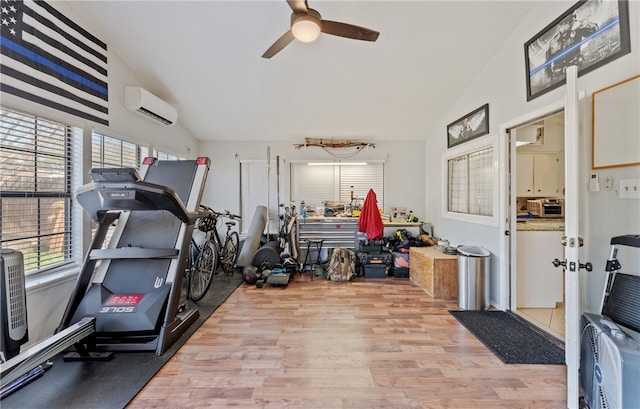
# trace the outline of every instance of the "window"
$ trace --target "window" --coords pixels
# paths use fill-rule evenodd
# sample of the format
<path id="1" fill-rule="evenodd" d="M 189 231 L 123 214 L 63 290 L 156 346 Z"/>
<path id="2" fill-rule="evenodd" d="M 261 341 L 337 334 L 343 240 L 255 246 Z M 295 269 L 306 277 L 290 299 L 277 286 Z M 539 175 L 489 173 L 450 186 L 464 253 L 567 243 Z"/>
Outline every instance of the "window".
<path id="1" fill-rule="evenodd" d="M 291 163 L 291 200 L 298 204 L 304 200 L 306 204 L 313 206 L 321 206 L 324 201 L 334 201 L 344 205 L 352 204 L 352 191 L 353 193 L 353 204 L 361 206 L 369 190 L 373 189 L 376 194 L 379 209 L 384 209 L 384 162 L 369 162 L 362 166 L 357 166 L 348 163 L 331 162 L 321 163 L 326 166 L 311 166 L 307 162 Z"/>
<path id="2" fill-rule="evenodd" d="M 0 201 L 2 212 L 0 218 L 0 247 L 13 249 L 23 252 L 25 274 L 29 274 L 58 266 L 72 261 L 72 171 L 73 163 L 71 159 L 73 142 L 81 144 L 79 132 L 75 132 L 70 126 L 6 108 L 0 106 L 0 164 Z"/>
<path id="3" fill-rule="evenodd" d="M 495 142 L 489 145 L 485 141 L 474 144 L 467 144 L 466 150 L 452 149 L 443 156 L 443 168 L 446 169 L 444 186 L 446 190 L 443 196 L 443 205 L 444 217 L 484 224 L 497 224 L 497 187 L 495 183 L 498 179 L 497 168 L 494 164 Z"/>
<path id="4" fill-rule="evenodd" d="M 161 151 L 159 151 L 154 148 L 153 151 L 153 157 L 158 159 L 161 160 L 183 160 L 186 158 L 179 157 L 176 155 Z"/>
<path id="5" fill-rule="evenodd" d="M 448 211 L 452 212 L 477 215 L 492 216 L 493 212 L 492 195 L 492 180 L 493 148 L 488 148 L 474 152 L 453 158 L 448 161 L 449 194 L 448 195 Z"/>
<path id="6" fill-rule="evenodd" d="M 142 159 L 142 149 L 136 144 L 99 134 L 94 132 L 92 135 L 92 167 L 97 168 L 121 168 L 126 167 L 138 169 Z"/>

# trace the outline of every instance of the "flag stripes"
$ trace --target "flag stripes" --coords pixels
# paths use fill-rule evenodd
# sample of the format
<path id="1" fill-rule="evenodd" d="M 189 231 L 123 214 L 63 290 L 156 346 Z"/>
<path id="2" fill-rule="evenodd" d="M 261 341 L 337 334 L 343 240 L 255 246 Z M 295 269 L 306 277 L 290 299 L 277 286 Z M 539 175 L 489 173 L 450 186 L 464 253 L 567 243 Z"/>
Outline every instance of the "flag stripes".
<path id="1" fill-rule="evenodd" d="M 44 1 L 26 1 L 2 0 L 0 8 L 1 27 L 2 31 L 1 46 L 2 62 L 0 66 L 1 91 L 101 124 L 108 125 L 108 89 L 106 45 L 70 20 Z"/>

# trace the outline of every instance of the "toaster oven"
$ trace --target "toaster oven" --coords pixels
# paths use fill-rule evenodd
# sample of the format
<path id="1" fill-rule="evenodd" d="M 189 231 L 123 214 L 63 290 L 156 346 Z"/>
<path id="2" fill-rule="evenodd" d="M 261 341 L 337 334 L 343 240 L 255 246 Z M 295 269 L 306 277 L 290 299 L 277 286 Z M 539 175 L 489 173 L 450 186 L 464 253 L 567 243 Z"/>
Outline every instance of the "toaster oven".
<path id="1" fill-rule="evenodd" d="M 543 199 L 527 200 L 527 210 L 531 215 L 535 217 L 548 218 L 557 218 L 564 217 L 564 199 L 551 199 Z"/>

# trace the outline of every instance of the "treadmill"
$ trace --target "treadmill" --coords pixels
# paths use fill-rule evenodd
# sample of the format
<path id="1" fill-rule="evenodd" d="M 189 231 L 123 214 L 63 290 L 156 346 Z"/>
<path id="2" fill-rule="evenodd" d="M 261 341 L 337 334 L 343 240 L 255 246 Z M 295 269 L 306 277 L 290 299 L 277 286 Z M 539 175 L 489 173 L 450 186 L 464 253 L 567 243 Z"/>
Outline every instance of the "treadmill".
<path id="1" fill-rule="evenodd" d="M 189 308 L 180 301 L 186 257 L 195 222 L 210 163 L 209 158 L 181 161 L 162 161 L 152 158 L 145 158 L 139 172 L 133 169 L 91 169 L 92 182 L 78 189 L 75 195 L 76 200 L 98 225 L 97 229 L 58 330 L 62 329 L 87 317 L 95 317 L 95 333 L 84 341 L 87 350 L 153 350 L 157 356 L 161 355 L 198 319 L 198 311 L 193 307 Z M 115 228 L 106 248 L 104 244 L 109 228 L 115 222 Z"/>
<path id="2" fill-rule="evenodd" d="M 111 351 L 154 351 L 156 356 L 162 355 L 199 317 L 198 309 L 181 302 L 182 284 L 189 244 L 197 218 L 202 216 L 198 211 L 210 164 L 209 158 L 202 157 L 195 160 L 175 161 L 161 161 L 154 158 L 145 158 L 138 172 L 133 168 L 94 169 L 90 172 L 93 182 L 79 188 L 75 194 L 76 200 L 98 225 L 60 324 L 53 335 L 0 365 L 0 385 L 4 395 L 24 385 L 39 376 L 46 370 L 43 363 L 73 345 L 77 351 L 72 358 L 86 360 L 105 360 L 110 358 Z"/>

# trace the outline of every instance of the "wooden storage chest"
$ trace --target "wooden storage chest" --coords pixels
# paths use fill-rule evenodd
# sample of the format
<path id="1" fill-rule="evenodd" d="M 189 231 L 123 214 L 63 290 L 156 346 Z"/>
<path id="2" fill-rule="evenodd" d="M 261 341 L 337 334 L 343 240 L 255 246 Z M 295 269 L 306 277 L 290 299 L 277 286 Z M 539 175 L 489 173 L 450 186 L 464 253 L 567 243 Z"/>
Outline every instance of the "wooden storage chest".
<path id="1" fill-rule="evenodd" d="M 436 250 L 432 247 L 411 247 L 410 252 L 411 267 L 410 270 L 410 279 L 434 298 L 453 299 L 458 297 L 458 289 L 457 256 L 445 254 Z"/>

